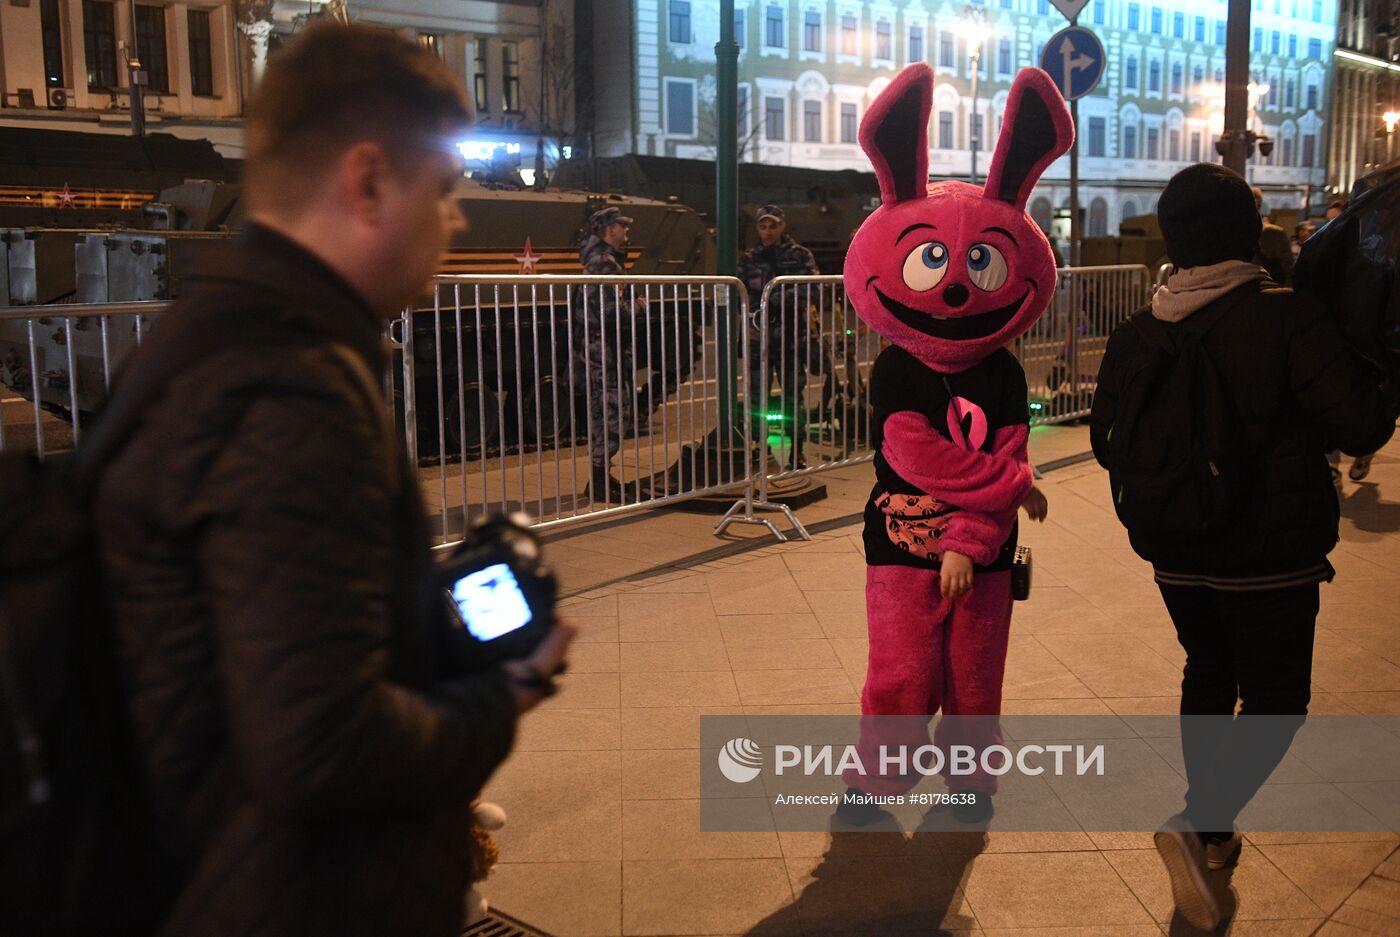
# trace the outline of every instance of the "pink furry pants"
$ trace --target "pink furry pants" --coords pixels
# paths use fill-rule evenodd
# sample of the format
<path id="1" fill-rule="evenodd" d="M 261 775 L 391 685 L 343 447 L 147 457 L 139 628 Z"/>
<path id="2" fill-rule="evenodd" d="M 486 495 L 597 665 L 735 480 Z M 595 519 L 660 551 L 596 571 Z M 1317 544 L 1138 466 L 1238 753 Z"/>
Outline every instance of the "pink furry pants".
<path id="1" fill-rule="evenodd" d="M 928 723 L 933 714 L 999 717 L 1012 607 L 1010 572 L 976 572 L 972 589 L 955 601 L 940 596 L 938 571 L 891 565 L 868 567 L 866 589 L 869 643 L 868 670 L 862 698 L 862 721 L 859 753 L 867 774 L 849 770 L 842 776 L 847 785 L 872 794 L 891 795 L 908 791 L 923 778 L 916 772 L 881 771 L 881 745 L 889 752 L 904 744 L 910 753 L 929 742 Z M 947 755 L 952 745 L 970 745 L 979 750 L 1003 740 L 995 719 L 970 720 L 953 725 L 941 719 L 932 742 Z M 946 764 L 943 772 L 951 791 L 996 792 L 996 777 L 979 769 L 971 774 L 951 775 Z M 876 716 L 906 716 L 914 719 L 873 720 Z"/>

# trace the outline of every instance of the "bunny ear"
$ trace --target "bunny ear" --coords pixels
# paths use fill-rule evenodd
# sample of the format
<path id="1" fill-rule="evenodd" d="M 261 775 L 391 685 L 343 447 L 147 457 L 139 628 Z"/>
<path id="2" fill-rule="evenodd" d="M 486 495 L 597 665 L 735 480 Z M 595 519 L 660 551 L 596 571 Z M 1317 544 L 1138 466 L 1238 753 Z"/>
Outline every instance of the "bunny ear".
<path id="1" fill-rule="evenodd" d="M 1053 161 L 1070 149 L 1074 140 L 1074 125 L 1062 96 L 1047 73 L 1037 68 L 1025 68 L 1018 73 L 1013 83 L 1006 106 L 1002 129 L 985 186 L 985 197 L 1009 203 L 1020 209 L 1024 209 L 1034 185 Z"/>
<path id="2" fill-rule="evenodd" d="M 933 71 L 926 63 L 918 63 L 905 68 L 879 96 L 864 117 L 859 130 L 860 145 L 872 162 L 878 179 L 882 202 L 889 204 L 924 196 L 927 192 L 928 174 L 928 124 L 932 105 Z"/>

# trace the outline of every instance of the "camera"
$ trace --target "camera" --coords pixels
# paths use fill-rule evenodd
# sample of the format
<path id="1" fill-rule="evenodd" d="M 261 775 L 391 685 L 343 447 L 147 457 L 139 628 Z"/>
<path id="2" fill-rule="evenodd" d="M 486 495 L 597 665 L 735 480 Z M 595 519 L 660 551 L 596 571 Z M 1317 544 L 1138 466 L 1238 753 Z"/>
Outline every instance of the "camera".
<path id="1" fill-rule="evenodd" d="M 469 666 L 482 668 L 529 656 L 554 626 L 557 583 L 551 572 L 542 564 L 539 540 L 529 528 L 529 518 L 522 514 L 492 516 L 474 523 L 464 543 L 436 568 L 437 585 L 443 592 L 452 620 L 459 626 L 460 642 Z"/>

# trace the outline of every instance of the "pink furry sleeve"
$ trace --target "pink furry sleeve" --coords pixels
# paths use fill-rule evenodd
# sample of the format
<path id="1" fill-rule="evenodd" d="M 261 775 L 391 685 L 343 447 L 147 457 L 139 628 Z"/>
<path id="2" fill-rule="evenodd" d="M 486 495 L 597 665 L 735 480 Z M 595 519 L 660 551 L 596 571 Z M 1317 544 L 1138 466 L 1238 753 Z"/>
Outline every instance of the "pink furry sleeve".
<path id="1" fill-rule="evenodd" d="M 898 411 L 885 420 L 882 453 L 897 474 L 920 489 L 960 508 L 989 513 L 1014 512 L 1033 486 L 1033 477 L 1026 455 L 1028 428 L 1024 425 L 998 427 L 993 436 L 993 451 L 989 453 L 961 448 L 933 429 L 923 415 L 912 411 Z"/>
<path id="2" fill-rule="evenodd" d="M 948 515 L 948 523 L 938 541 L 938 551 L 940 555 L 950 550 L 967 555 L 975 564 L 984 565 L 992 563 L 1009 536 L 1016 517 L 1015 510 L 989 514 L 963 509 Z"/>

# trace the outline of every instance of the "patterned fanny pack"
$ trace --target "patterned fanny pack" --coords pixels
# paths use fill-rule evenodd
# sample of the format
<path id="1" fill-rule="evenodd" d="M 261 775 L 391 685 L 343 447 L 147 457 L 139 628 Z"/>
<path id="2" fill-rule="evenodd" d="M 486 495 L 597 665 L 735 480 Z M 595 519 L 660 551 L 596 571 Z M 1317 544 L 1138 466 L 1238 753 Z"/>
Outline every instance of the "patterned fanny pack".
<path id="1" fill-rule="evenodd" d="M 900 550 L 927 560 L 936 560 L 938 556 L 936 545 L 949 520 L 949 506 L 934 496 L 883 493 L 875 500 L 875 505 L 885 516 L 887 534 L 891 542 Z"/>

